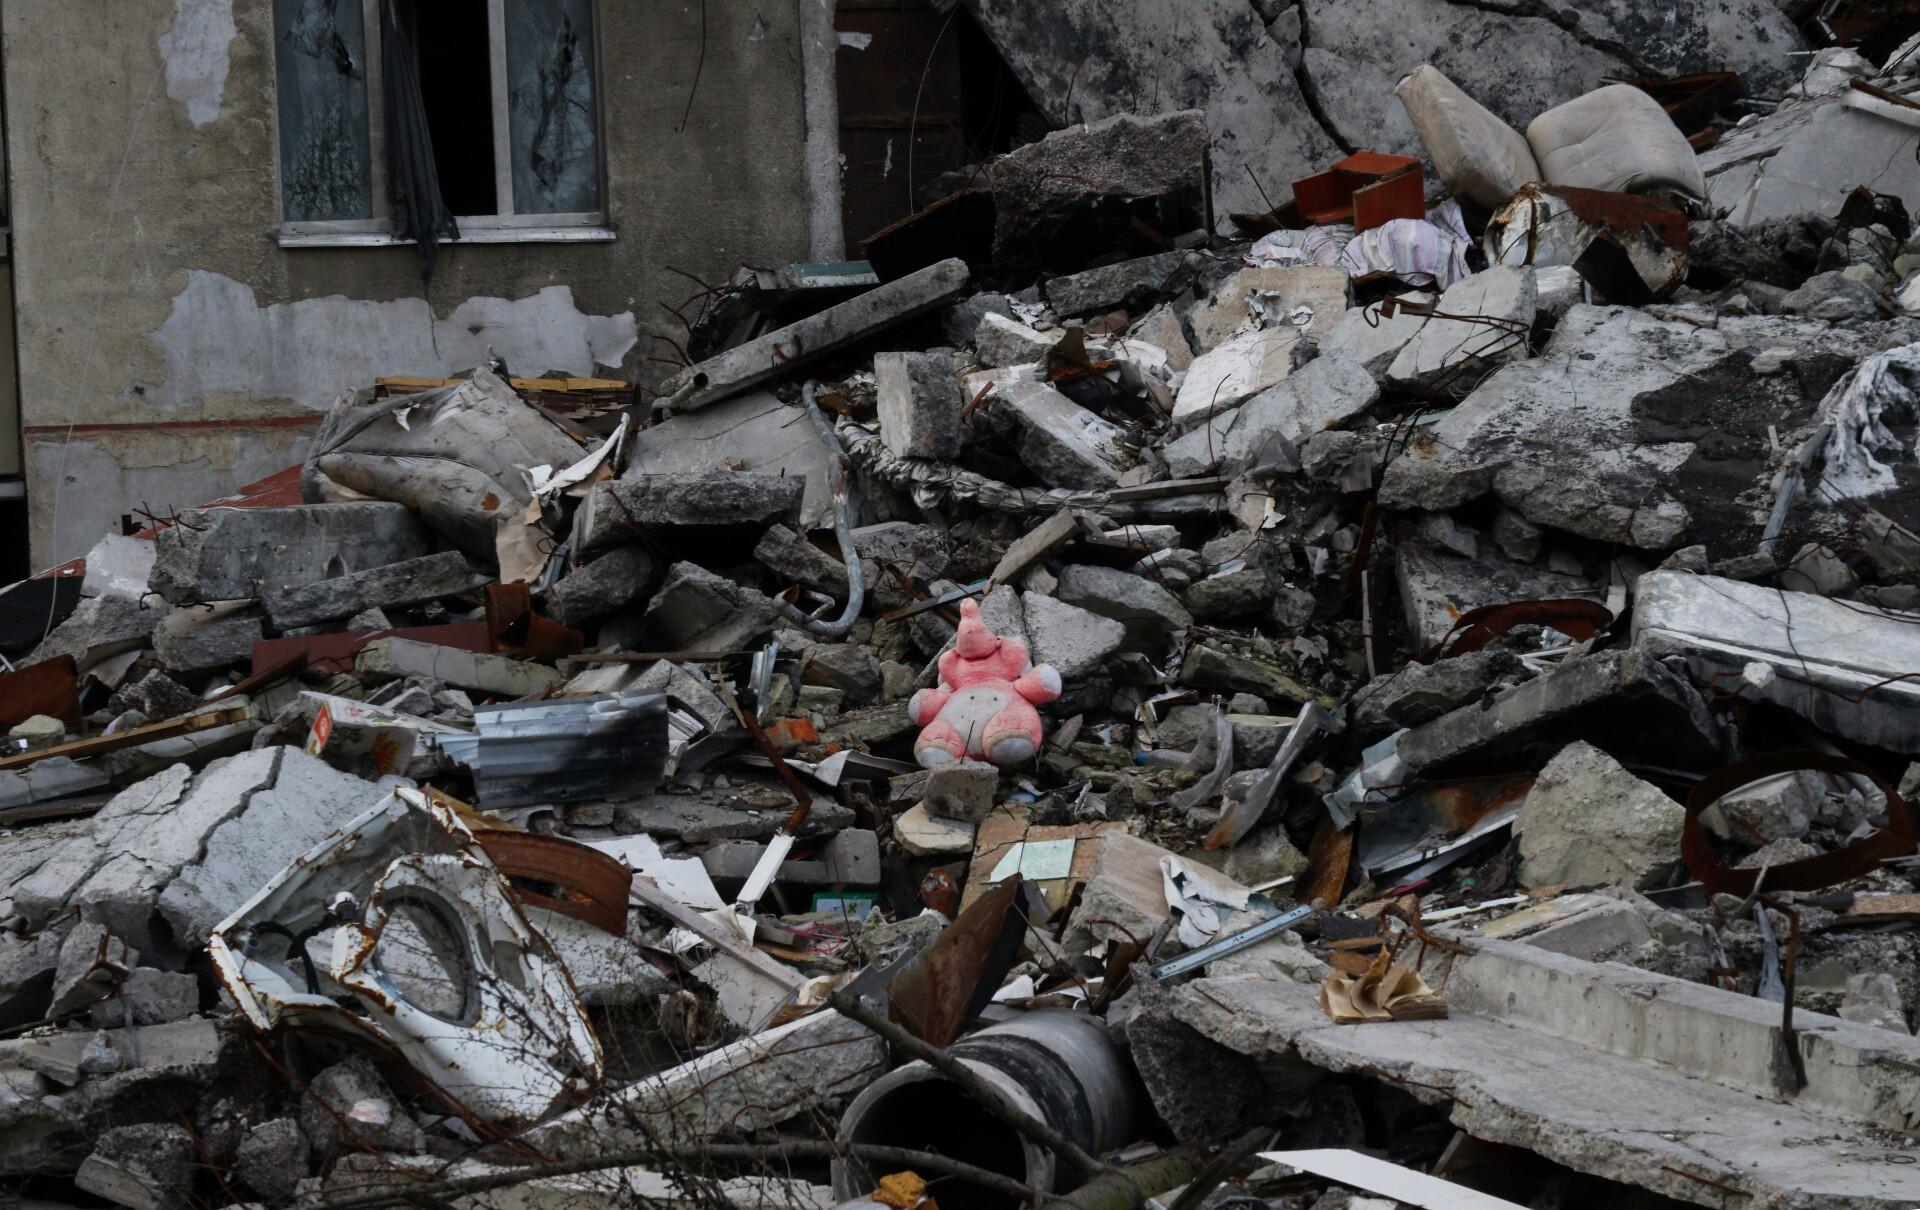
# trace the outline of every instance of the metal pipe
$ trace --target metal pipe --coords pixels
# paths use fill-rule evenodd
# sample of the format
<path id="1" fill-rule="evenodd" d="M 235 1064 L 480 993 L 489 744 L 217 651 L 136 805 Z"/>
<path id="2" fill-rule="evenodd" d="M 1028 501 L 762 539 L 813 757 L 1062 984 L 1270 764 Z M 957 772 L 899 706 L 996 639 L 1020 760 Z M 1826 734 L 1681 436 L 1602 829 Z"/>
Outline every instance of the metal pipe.
<path id="1" fill-rule="evenodd" d="M 816 397 L 817 383 L 811 379 L 803 385 L 802 391 L 809 418 L 828 452 L 832 465 L 832 488 L 835 506 L 835 533 L 845 564 L 848 582 L 848 597 L 846 607 L 838 618 L 830 622 L 810 616 L 790 604 L 783 604 L 783 611 L 788 620 L 819 636 L 830 638 L 844 638 L 859 618 L 864 607 L 865 587 L 859 556 L 853 541 L 851 516 L 855 499 L 846 454 L 831 425 L 818 405 Z"/>

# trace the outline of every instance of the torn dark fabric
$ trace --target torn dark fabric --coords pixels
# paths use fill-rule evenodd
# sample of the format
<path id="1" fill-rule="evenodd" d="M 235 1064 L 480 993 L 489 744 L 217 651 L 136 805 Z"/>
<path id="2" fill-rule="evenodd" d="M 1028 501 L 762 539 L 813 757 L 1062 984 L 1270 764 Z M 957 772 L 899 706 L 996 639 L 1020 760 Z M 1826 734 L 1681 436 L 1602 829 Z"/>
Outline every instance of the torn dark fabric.
<path id="1" fill-rule="evenodd" d="M 387 140 L 388 188 L 395 237 L 418 241 L 423 280 L 431 280 L 437 259 L 438 241 L 459 238 L 458 226 L 442 196 L 413 46 L 399 18 L 395 0 L 385 0 L 382 9 L 383 94 Z"/>

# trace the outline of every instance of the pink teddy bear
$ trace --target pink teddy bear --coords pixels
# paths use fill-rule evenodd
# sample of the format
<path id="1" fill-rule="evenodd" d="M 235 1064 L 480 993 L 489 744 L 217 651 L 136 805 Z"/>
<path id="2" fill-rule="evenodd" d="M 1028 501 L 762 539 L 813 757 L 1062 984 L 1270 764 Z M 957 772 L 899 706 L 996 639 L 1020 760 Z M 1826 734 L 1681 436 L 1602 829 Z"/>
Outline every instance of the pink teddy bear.
<path id="1" fill-rule="evenodd" d="M 981 619 L 978 602 L 968 599 L 961 604 L 961 618 L 954 646 L 939 657 L 939 688 L 919 690 L 907 704 L 911 721 L 923 729 L 914 746 L 918 764 L 930 768 L 964 759 L 984 760 L 1006 768 L 1033 758 L 1042 741 L 1042 725 L 1036 706 L 1058 699 L 1063 685 L 1058 671 L 1049 665 L 1032 666 L 1024 643 L 995 635 Z"/>

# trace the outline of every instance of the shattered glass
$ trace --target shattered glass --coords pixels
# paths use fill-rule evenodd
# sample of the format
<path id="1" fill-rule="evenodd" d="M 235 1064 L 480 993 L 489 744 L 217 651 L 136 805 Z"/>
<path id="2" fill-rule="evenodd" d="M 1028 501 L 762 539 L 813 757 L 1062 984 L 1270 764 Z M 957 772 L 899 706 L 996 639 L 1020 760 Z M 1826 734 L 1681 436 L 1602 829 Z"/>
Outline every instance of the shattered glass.
<path id="1" fill-rule="evenodd" d="M 372 201 L 364 17 L 360 0 L 273 0 L 283 218 L 289 222 L 372 218 Z"/>
<path id="2" fill-rule="evenodd" d="M 506 6 L 506 50 L 514 209 L 519 214 L 587 213 L 601 208 L 593 17 L 590 0 L 532 0 Z"/>

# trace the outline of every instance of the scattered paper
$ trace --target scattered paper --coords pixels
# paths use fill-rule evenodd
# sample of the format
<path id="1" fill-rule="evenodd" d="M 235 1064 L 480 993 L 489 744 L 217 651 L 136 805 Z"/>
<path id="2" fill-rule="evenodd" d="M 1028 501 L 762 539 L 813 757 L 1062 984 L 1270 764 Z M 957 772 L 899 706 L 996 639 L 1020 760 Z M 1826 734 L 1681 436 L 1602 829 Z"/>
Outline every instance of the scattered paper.
<path id="1" fill-rule="evenodd" d="M 1208 867 L 1187 862 L 1170 854 L 1159 858 L 1164 890 L 1169 908 L 1178 919 L 1178 939 L 1190 950 L 1210 942 L 1218 933 L 1224 916 L 1246 908 L 1249 900 L 1249 890 Z"/>
<path id="2" fill-rule="evenodd" d="M 635 871 L 648 876 L 666 893 L 676 901 L 696 910 L 715 910 L 726 906 L 701 861 L 694 857 L 670 857 L 663 854 L 658 844 L 651 836 L 642 834 L 591 842 L 590 846 L 616 858 Z"/>

